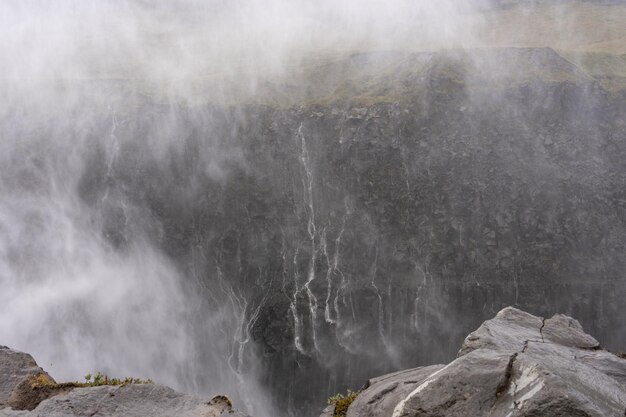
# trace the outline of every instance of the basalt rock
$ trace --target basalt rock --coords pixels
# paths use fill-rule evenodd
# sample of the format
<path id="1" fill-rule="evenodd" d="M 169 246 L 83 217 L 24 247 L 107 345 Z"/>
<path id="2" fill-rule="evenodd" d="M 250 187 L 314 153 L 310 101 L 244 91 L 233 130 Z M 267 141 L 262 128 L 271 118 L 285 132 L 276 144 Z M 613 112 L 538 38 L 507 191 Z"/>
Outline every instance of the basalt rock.
<path id="1" fill-rule="evenodd" d="M 230 400 L 222 395 L 209 400 L 196 396 L 180 393 L 162 385 L 149 383 L 139 384 L 105 385 L 90 387 L 73 387 L 69 384 L 57 384 L 35 361 L 30 354 L 15 351 L 5 347 L 0 347 L 0 417 L 79 417 L 96 416 L 119 417 L 171 416 L 194 417 L 217 417 L 221 416 L 246 417 L 246 415 L 233 410 Z"/>
<path id="2" fill-rule="evenodd" d="M 465 339 L 457 358 L 446 366 L 438 365 L 402 371 L 370 380 L 348 409 L 347 417 L 389 417 L 480 416 L 503 417 L 536 416 L 578 416 L 582 417 L 623 416 L 626 412 L 626 360 L 603 349 L 594 338 L 585 333 L 577 320 L 558 314 L 547 320 L 510 307 L 502 310 L 492 319 L 485 322 Z"/>

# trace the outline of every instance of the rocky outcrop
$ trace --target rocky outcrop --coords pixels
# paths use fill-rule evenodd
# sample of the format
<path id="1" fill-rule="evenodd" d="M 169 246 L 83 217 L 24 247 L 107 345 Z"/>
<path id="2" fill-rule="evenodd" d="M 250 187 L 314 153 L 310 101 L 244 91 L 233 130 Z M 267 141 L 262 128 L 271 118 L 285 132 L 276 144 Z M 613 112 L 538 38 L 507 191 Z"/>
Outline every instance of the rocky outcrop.
<path id="1" fill-rule="evenodd" d="M 32 356 L 26 353 L 15 351 L 0 345 L 0 409 L 8 408 L 23 409 L 32 409 L 40 402 L 46 398 L 48 394 L 43 390 L 31 390 L 31 385 L 35 383 L 37 378 L 42 376 L 52 383 L 56 382 L 38 365 Z"/>
<path id="2" fill-rule="evenodd" d="M 136 384 L 106 385 L 90 387 L 74 387 L 70 384 L 58 384 L 41 368 L 37 364 L 30 354 L 15 351 L 5 347 L 0 347 L 0 417 L 85 417 L 89 416 L 130 417 L 160 416 L 165 417 L 177 416 L 188 417 L 216 417 L 220 416 L 247 417 L 234 410 L 229 399 L 223 396 L 217 396 L 210 400 L 195 396 L 177 392 L 165 386 L 149 383 Z"/>
<path id="3" fill-rule="evenodd" d="M 593 417 L 626 415 L 626 360 L 603 349 L 594 338 L 585 333 L 577 320 L 558 314 L 547 320 L 510 307 L 502 310 L 492 319 L 485 322 L 465 339 L 457 358 L 446 366 L 438 365 L 398 372 L 370 380 L 348 409 L 347 417 L 487 416 L 496 417 L 535 416 L 568 416 Z M 332 417 L 332 408 L 326 414 Z"/>

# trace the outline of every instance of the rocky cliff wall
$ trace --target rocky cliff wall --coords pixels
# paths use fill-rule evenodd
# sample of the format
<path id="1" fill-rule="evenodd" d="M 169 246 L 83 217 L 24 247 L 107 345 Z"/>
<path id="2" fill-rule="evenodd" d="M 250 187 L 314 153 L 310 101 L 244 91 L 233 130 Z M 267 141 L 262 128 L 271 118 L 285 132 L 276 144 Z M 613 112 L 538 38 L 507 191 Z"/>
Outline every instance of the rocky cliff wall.
<path id="1" fill-rule="evenodd" d="M 14 156 L 5 156 L 3 191 L 25 199 L 63 192 L 85 216 L 65 220 L 82 224 L 110 253 L 126 255 L 145 242 L 170 262 L 188 297 L 175 326 L 187 330 L 194 355 L 177 357 L 175 379 L 190 390 L 206 392 L 218 376 L 230 375 L 234 387 L 253 380 L 269 391 L 279 411 L 294 416 L 314 416 L 325 399 L 374 375 L 418 365 L 449 362 L 467 332 L 508 304 L 545 316 L 559 311 L 575 316 L 611 350 L 625 346 L 624 332 L 626 184 L 626 99 L 621 56 L 587 55 L 578 61 L 548 48 L 506 48 L 458 52 L 354 54 L 310 71 L 308 84 L 260 86 L 290 99 L 234 105 L 164 104 L 135 92 L 123 82 L 88 82 L 82 87 L 101 99 L 85 117 L 81 109 L 63 109 L 58 119 L 34 106 L 4 116 L 2 130 L 18 144 Z M 76 309 L 64 310 L 53 304 L 42 313 L 52 323 L 70 323 L 83 341 L 111 330 L 96 315 L 107 308 L 106 299 L 97 310 L 81 298 Z M 165 299 L 179 305 L 181 297 L 166 285 L 158 304 L 125 302 L 115 305 L 127 314 L 111 323 L 124 323 L 149 307 L 147 321 L 163 322 Z M 48 264 L 24 251 L 8 260 L 17 269 Z M 48 212 L 35 212 L 25 230 L 36 238 Z M 132 341 L 136 333 L 125 329 L 121 336 Z M 72 111 L 82 115 L 79 123 L 71 118 Z M 66 164 L 79 168 L 65 173 Z M 149 346 L 160 354 L 158 342 Z"/>
<path id="2" fill-rule="evenodd" d="M 398 67 L 385 78 L 365 78 L 371 83 L 351 87 L 350 100 L 341 91 L 296 107 L 242 106 L 163 107 L 146 105 L 115 129 L 121 145 L 113 165 L 107 166 L 105 146 L 90 154 L 80 188 L 85 203 L 101 208 L 103 234 L 120 249 L 133 238 L 133 227 L 141 223 L 127 207 L 139 207 L 149 235 L 188 274 L 190 286 L 199 288 L 216 309 L 225 300 L 241 309 L 232 342 L 243 355 L 231 357 L 234 369 L 245 369 L 248 362 L 260 360 L 261 376 L 283 409 L 295 415 L 308 415 L 324 398 L 371 375 L 419 364 L 450 361 L 467 331 L 508 304 L 545 316 L 558 311 L 574 315 L 613 350 L 626 344 L 622 300 L 626 292 L 625 270 L 626 96 L 623 89 L 611 90 L 551 49 L 508 49 L 485 52 L 400 55 Z M 161 124 L 175 119 L 178 143 L 161 156 L 137 144 L 137 139 L 163 135 Z M 391 55 L 353 55 L 347 64 L 366 69 L 389 63 Z M 494 76 L 498 62 L 505 69 Z"/>

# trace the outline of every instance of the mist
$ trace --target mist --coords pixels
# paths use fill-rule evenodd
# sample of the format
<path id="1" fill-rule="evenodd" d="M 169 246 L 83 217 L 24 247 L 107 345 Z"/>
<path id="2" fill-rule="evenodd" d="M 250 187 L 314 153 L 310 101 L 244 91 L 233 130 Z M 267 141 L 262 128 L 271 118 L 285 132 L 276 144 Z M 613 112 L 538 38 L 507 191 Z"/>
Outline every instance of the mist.
<path id="1" fill-rule="evenodd" d="M 249 100 L 258 92 L 259 84 L 269 79 L 276 80 L 309 61 L 328 55 L 362 50 L 419 49 L 435 50 L 441 47 L 462 46 L 472 41 L 472 29 L 478 19 L 468 11 L 459 10 L 453 1 L 440 2 L 435 6 L 428 2 L 397 1 L 393 2 L 371 1 L 320 2 L 272 0 L 268 2 L 242 1 L 231 2 L 209 1 L 156 2 L 150 1 L 70 2 L 17 1 L 4 3 L 0 17 L 3 29 L 1 77 L 8 82 L 19 79 L 21 84 L 12 88 L 35 89 L 31 93 L 40 100 L 50 98 L 46 88 L 67 88 L 61 94 L 64 101 L 70 99 L 76 83 L 103 80 L 127 80 L 131 88 L 143 94 L 186 102 L 227 101 L 237 94 Z"/>
<path id="2" fill-rule="evenodd" d="M 237 407 L 257 417 L 292 416 L 319 400 L 384 371 L 449 359 L 452 347 L 440 348 L 437 343 L 462 337 L 468 326 L 506 302 L 549 310 L 557 306 L 577 312 L 595 326 L 612 311 L 611 284 L 622 290 L 623 280 L 614 273 L 625 261 L 571 244 L 568 239 L 592 226 L 607 233 L 595 248 L 621 247 L 622 209 L 608 210 L 603 224 L 586 205 L 585 217 L 564 203 L 568 194 L 558 180 L 576 182 L 584 205 L 594 202 L 587 179 L 622 170 L 617 130 L 622 108 L 603 114 L 604 101 L 618 104 L 622 78 L 588 64 L 596 52 L 622 70 L 626 9 L 617 3 L 561 1 L 528 3 L 386 0 L 153 1 L 145 0 L 77 1 L 7 0 L 0 5 L 0 283 L 0 344 L 31 353 L 56 380 L 82 380 L 85 374 L 100 371 L 112 376 L 148 378 L 187 392 L 231 395 Z M 572 290 L 591 271 L 604 281 L 596 297 L 608 306 L 589 311 Z M 524 296 L 524 275 L 533 286 L 543 274 L 566 288 L 562 295 L 552 288 L 544 300 L 531 290 Z M 519 237 L 534 234 L 543 220 L 557 236 L 539 250 Z M 468 174 L 447 167 L 469 153 Z M 508 188 L 484 190 L 493 178 L 506 178 Z M 314 395 L 300 384 L 314 367 Z M 567 137 L 581 137 L 577 151 L 564 151 Z M 610 203 L 619 179 L 600 189 Z M 457 321 L 465 302 L 477 315 Z M 502 207 L 520 207 L 516 222 Z M 545 184 L 541 191 L 527 190 L 533 182 Z M 541 268 L 526 258 L 544 256 Z M 511 246 L 497 252 L 495 241 Z M 504 158 L 494 161 L 488 147 Z M 557 107 L 565 123 L 555 122 Z M 370 147 L 384 150 L 374 158 Z M 502 276 L 501 288 L 491 274 Z M 463 183 L 463 192 L 449 187 Z"/>

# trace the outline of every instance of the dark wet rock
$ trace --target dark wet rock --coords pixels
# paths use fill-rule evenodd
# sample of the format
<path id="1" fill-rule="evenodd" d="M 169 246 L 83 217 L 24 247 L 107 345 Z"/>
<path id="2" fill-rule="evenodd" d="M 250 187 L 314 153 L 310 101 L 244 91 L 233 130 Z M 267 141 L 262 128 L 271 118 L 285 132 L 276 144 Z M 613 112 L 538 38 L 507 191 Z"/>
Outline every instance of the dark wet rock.
<path id="1" fill-rule="evenodd" d="M 623 416 L 626 409 L 626 360 L 601 348 L 596 340 L 584 333 L 579 323 L 570 317 L 558 314 L 549 319 L 543 319 L 513 308 L 506 308 L 467 337 L 456 359 L 447 365 L 413 369 L 370 380 L 348 410 L 347 417 L 428 417 L 441 416 L 454 417 L 477 416 L 509 417 L 532 416 L 575 416 L 584 417 Z"/>
<path id="2" fill-rule="evenodd" d="M 160 384 L 144 384 L 108 385 L 92 387 L 74 388 L 55 383 L 36 363 L 30 355 L 4 347 L 0 349 L 0 417 L 90 417 L 94 416 L 111 417 L 143 417 L 147 416 L 162 417 L 178 416 L 183 417 L 247 417 L 233 409 L 228 397 L 218 396 L 210 400 L 196 396 L 180 393 Z M 40 387 L 36 382 L 44 377 L 47 387 Z M 55 389 L 57 385 L 62 388 Z"/>

